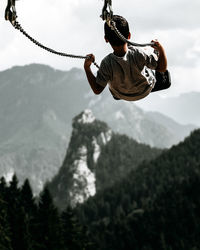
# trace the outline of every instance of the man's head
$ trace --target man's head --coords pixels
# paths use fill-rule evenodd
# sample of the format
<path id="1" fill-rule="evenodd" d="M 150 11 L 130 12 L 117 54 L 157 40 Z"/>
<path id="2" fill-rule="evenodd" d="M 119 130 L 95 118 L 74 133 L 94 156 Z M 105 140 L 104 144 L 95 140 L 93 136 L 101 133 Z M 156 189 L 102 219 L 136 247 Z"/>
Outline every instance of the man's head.
<path id="1" fill-rule="evenodd" d="M 125 44 L 125 42 L 120 39 L 113 30 L 109 27 L 107 23 L 105 23 L 104 27 L 105 37 L 106 41 L 110 43 L 113 46 L 120 46 Z M 116 24 L 116 26 L 120 33 L 127 39 L 128 39 L 130 35 L 128 21 L 127 23 L 126 19 L 121 16 L 115 15 L 113 16 L 113 20 Z"/>

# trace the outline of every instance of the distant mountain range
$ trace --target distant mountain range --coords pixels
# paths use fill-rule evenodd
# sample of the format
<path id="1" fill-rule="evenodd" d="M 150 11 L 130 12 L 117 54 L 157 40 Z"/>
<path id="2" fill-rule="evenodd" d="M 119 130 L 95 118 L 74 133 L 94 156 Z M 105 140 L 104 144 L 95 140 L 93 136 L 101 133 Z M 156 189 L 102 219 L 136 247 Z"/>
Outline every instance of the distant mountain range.
<path id="1" fill-rule="evenodd" d="M 181 125 L 169 118 L 158 113 L 146 112 L 132 103 L 120 101 L 114 101 L 107 91 L 99 96 L 95 96 L 90 90 L 84 72 L 79 69 L 73 69 L 69 71 L 62 71 L 56 70 L 48 66 L 36 64 L 33 64 L 21 67 L 16 67 L 0 72 L 0 176 L 4 175 L 8 181 L 15 171 L 20 181 L 27 177 L 30 179 L 35 193 L 39 192 L 46 181 L 51 179 L 55 175 L 62 164 L 70 138 L 72 130 L 72 119 L 84 110 L 89 108 L 93 113 L 96 118 L 106 122 L 113 131 L 125 134 L 139 142 L 148 144 L 154 147 L 165 148 L 177 143 L 190 133 L 196 127 L 191 125 Z"/>
<path id="2" fill-rule="evenodd" d="M 115 131 L 120 133 L 125 134 L 139 142 L 148 144 L 154 147 L 164 148 L 168 148 L 184 139 L 184 137 L 190 133 L 195 127 L 194 125 L 181 125 L 174 120 L 158 112 L 146 112 L 144 111 L 133 103 L 129 102 L 118 101 L 113 102 L 110 96 L 106 96 L 101 102 L 97 103 L 93 106 L 91 108 L 97 118 L 106 122 Z"/>
<path id="3" fill-rule="evenodd" d="M 200 93 L 198 92 L 191 92 L 187 93 L 181 94 L 177 97 L 160 97 L 158 94 L 154 93 L 147 98 L 137 103 L 139 107 L 147 111 L 156 111 L 166 115 L 166 116 L 170 117 L 175 120 L 182 124 L 194 124 L 199 127 L 200 127 L 200 114 L 199 110 L 200 104 Z"/>

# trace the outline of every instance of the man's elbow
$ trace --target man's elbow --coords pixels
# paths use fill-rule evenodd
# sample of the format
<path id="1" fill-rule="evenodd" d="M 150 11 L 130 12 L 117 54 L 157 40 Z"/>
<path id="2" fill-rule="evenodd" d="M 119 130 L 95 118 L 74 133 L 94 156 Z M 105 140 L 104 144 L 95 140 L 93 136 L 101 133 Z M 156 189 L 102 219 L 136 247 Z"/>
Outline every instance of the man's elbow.
<path id="1" fill-rule="evenodd" d="M 99 85 L 97 85 L 94 89 L 93 87 L 93 91 L 95 95 L 97 95 L 101 94 L 101 93 L 104 89 L 105 88 Z"/>
<path id="2" fill-rule="evenodd" d="M 102 90 L 98 89 L 93 89 L 94 94 L 97 95 L 101 94 Z"/>

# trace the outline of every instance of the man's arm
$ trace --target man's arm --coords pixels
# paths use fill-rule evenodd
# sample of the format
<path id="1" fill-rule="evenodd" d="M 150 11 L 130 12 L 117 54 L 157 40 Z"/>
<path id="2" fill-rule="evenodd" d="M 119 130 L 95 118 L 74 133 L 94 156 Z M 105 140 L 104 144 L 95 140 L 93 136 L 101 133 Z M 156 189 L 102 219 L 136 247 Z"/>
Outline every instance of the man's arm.
<path id="1" fill-rule="evenodd" d="M 90 67 L 92 63 L 95 59 L 94 55 L 90 54 L 86 56 L 88 56 L 89 57 L 85 59 L 84 67 L 86 74 L 87 78 L 91 88 L 96 95 L 100 94 L 104 89 L 105 88 L 100 85 L 96 83 L 96 78 L 92 72 Z"/>
<path id="2" fill-rule="evenodd" d="M 153 47 L 153 48 L 159 52 L 158 61 L 157 60 L 158 65 L 156 69 L 157 71 L 161 72 L 165 72 L 167 69 L 167 59 L 164 48 L 163 49 L 162 45 L 156 40 L 151 41 L 155 44 L 151 46 Z"/>

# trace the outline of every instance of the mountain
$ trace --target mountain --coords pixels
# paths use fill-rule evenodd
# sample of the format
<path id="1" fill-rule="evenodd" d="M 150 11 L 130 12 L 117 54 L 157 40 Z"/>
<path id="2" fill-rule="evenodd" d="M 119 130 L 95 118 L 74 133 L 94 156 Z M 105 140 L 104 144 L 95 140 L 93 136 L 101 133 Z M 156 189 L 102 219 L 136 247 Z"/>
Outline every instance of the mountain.
<path id="1" fill-rule="evenodd" d="M 199 249 L 200 243 L 199 234 L 200 226 L 200 217 L 199 213 L 200 203 L 199 191 L 200 183 L 200 130 L 196 130 L 187 138 L 184 141 L 168 150 L 166 150 L 153 160 L 140 164 L 137 168 L 132 170 L 126 177 L 112 186 L 104 190 L 99 192 L 84 203 L 76 208 L 77 213 L 83 224 L 89 226 L 92 241 L 96 242 L 96 249 L 102 250 L 111 249 L 117 249 L 121 250 L 130 249 L 148 249 L 150 250 L 159 249 L 163 250 L 168 249 Z"/>
<path id="2" fill-rule="evenodd" d="M 161 117 L 152 113 L 145 112 L 133 103 L 113 100 L 107 89 L 101 96 L 96 96 L 92 93 L 86 80 L 85 73 L 80 69 L 72 69 L 69 71 L 64 71 L 56 70 L 46 65 L 34 64 L 23 66 L 17 66 L 7 70 L 0 72 L 0 176 L 4 175 L 8 182 L 15 171 L 21 184 L 26 177 L 30 179 L 35 195 L 41 190 L 45 182 L 51 179 L 57 173 L 59 168 L 62 164 L 70 138 L 72 130 L 71 122 L 73 118 L 82 111 L 88 108 L 92 110 L 96 118 L 106 122 L 110 126 L 113 131 L 125 134 L 135 139 L 139 142 L 162 148 L 170 146 L 177 143 L 190 133 L 194 126 L 183 126 L 166 117 Z"/>
<path id="3" fill-rule="evenodd" d="M 1 174 L 9 179 L 15 171 L 21 182 L 25 177 L 29 177 L 34 189 L 35 193 L 38 193 L 47 179 L 52 178 L 62 163 L 63 158 L 71 132 L 71 121 L 74 113 L 79 112 L 80 107 L 86 106 L 84 99 L 78 104 L 79 98 L 76 102 L 77 105 L 71 105 L 74 103 L 73 98 L 78 90 L 72 86 L 78 84 L 79 91 L 84 93 L 84 89 L 85 85 L 80 84 L 83 74 L 82 70 L 74 69 L 68 72 L 57 71 L 47 66 L 34 64 L 22 67 L 17 67 L 1 72 L 0 77 L 0 161 Z"/>
<path id="4" fill-rule="evenodd" d="M 195 126 L 191 125 L 181 125 L 170 118 L 160 113 L 156 112 L 146 112 L 131 102 L 119 101 L 113 101 L 110 97 L 105 95 L 103 100 L 90 107 L 98 119 L 103 120 L 116 132 L 125 134 L 141 143 L 145 143 L 154 147 L 164 148 L 168 148 L 184 139 L 191 131 L 195 129 Z"/>
<path id="5" fill-rule="evenodd" d="M 200 127 L 200 118 L 199 114 L 200 100 L 200 93 L 198 92 L 191 92 L 187 93 L 181 94 L 179 96 L 173 97 L 161 97 L 157 94 L 155 93 L 147 98 L 138 103 L 138 106 L 147 111 L 157 111 L 177 121 L 182 124 L 194 124 L 199 127 Z"/>
<path id="6" fill-rule="evenodd" d="M 118 181 L 129 172 L 134 169 L 143 161 L 152 159 L 160 154 L 161 150 L 153 148 L 144 144 L 140 144 L 124 135 L 120 135 L 115 133 L 108 127 L 106 123 L 96 120 L 94 116 L 90 110 L 86 110 L 74 118 L 73 123 L 73 129 L 71 138 L 64 162 L 58 173 L 48 185 L 47 185 L 54 198 L 56 205 L 62 209 L 68 205 L 75 206 L 79 203 L 85 202 L 90 196 L 94 196 L 96 192 L 102 190 Z"/>

